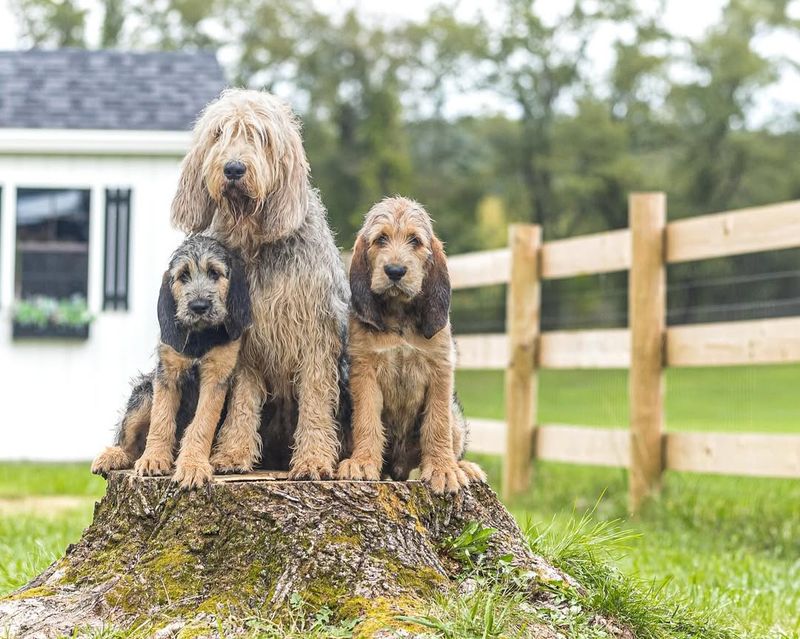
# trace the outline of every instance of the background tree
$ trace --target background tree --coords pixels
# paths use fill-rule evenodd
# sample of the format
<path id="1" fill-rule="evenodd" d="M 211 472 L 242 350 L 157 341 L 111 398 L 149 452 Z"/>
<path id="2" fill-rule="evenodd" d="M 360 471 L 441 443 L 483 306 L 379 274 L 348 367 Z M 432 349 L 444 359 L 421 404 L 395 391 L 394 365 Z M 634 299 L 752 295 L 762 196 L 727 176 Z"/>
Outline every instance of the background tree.
<path id="1" fill-rule="evenodd" d="M 15 0 L 12 5 L 12 9 L 19 18 L 25 44 L 34 47 L 85 47 L 85 26 L 87 11 L 79 6 L 74 0 Z"/>
<path id="2" fill-rule="evenodd" d="M 547 240 L 626 226 L 628 193 L 633 190 L 667 190 L 672 217 L 800 198 L 800 165 L 793 160 L 800 141 L 800 117 L 783 112 L 776 121 L 765 121 L 762 98 L 787 68 L 800 68 L 800 61 L 765 54 L 761 43 L 772 34 L 800 36 L 799 21 L 789 16 L 789 0 L 728 0 L 717 23 L 696 38 L 680 37 L 664 28 L 661 16 L 669 0 L 660 0 L 649 13 L 633 0 L 572 0 L 553 18 L 537 0 L 498 0 L 485 15 L 464 16 L 453 3 L 434 6 L 423 20 L 380 23 L 353 10 L 337 16 L 322 12 L 309 0 L 98 0 L 102 18 L 99 34 L 87 33 L 88 13 L 76 0 L 14 0 L 26 45 L 218 50 L 234 84 L 273 91 L 290 100 L 303 119 L 305 140 L 314 175 L 343 247 L 349 247 L 363 214 L 375 199 L 400 191 L 427 204 L 451 253 L 502 245 L 511 221 L 542 223 Z M 799 252 L 788 251 L 670 267 L 670 321 L 679 322 L 800 313 L 800 279 L 795 271 Z M 625 276 L 548 283 L 544 290 L 547 327 L 625 323 Z M 503 327 L 502 289 L 459 293 L 456 305 L 479 331 Z M 600 68 L 593 52 L 600 45 L 611 54 L 607 68 Z"/>

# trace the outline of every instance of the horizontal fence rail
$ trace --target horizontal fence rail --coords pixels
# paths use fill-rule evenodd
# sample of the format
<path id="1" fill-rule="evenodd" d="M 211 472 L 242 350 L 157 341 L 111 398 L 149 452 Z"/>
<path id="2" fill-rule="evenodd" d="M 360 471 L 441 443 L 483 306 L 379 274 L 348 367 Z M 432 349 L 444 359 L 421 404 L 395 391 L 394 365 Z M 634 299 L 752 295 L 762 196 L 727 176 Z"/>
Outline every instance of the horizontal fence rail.
<path id="1" fill-rule="evenodd" d="M 780 364 L 800 361 L 800 317 L 782 318 L 670 327 L 667 332 L 667 365 L 672 366 L 714 366 L 756 364 Z"/>
<path id="2" fill-rule="evenodd" d="M 631 508 L 635 510 L 647 494 L 658 490 L 661 473 L 666 470 L 800 478 L 800 435 L 663 433 L 663 367 L 720 366 L 800 362 L 800 317 L 671 326 L 665 327 L 666 264 L 800 247 L 800 201 L 743 209 L 665 223 L 666 201 L 663 194 L 638 194 L 631 197 L 631 228 L 542 243 L 530 224 L 511 228 L 509 248 L 464 254 L 448 258 L 451 281 L 454 290 L 508 283 L 509 322 L 507 333 L 457 336 L 460 369 L 506 369 L 506 413 L 510 422 L 471 419 L 473 450 L 505 454 L 504 487 L 507 496 L 525 489 L 529 460 L 518 451 L 531 451 L 529 457 L 574 463 L 631 468 Z M 631 428 L 609 429 L 567 425 L 535 425 L 535 378 L 537 369 L 631 369 Z M 539 332 L 540 280 L 561 278 L 629 270 L 629 318 L 634 329 L 613 329 Z M 530 388 L 532 403 L 525 397 Z"/>
<path id="3" fill-rule="evenodd" d="M 630 267 L 631 260 L 630 243 L 630 233 L 627 229 L 549 242 L 542 246 L 542 279 L 559 279 L 581 275 L 605 273 L 626 270 Z"/>
<path id="4" fill-rule="evenodd" d="M 800 478 L 800 435 L 784 434 L 706 433 L 671 432 L 663 435 L 665 469 L 679 471 L 761 477 Z M 537 459 L 587 465 L 626 468 L 630 466 L 629 434 L 627 429 L 564 425 L 541 425 L 534 430 L 534 439 Z M 491 454 L 504 454 L 506 443 L 506 425 L 503 420 L 470 419 L 470 449 Z"/>
<path id="5" fill-rule="evenodd" d="M 781 249 L 800 247 L 800 201 L 784 203 L 739 210 L 676 221 L 667 225 L 666 242 L 666 261 L 673 263 Z"/>
<path id="6" fill-rule="evenodd" d="M 462 289 L 509 283 L 512 252 L 507 248 L 495 250 L 462 254 L 448 258 L 448 268 L 452 289 Z"/>
<path id="7" fill-rule="evenodd" d="M 539 358 L 540 368 L 560 369 L 627 368 L 630 364 L 630 338 L 628 329 L 600 329 L 596 330 L 562 331 L 545 332 L 541 336 Z"/>

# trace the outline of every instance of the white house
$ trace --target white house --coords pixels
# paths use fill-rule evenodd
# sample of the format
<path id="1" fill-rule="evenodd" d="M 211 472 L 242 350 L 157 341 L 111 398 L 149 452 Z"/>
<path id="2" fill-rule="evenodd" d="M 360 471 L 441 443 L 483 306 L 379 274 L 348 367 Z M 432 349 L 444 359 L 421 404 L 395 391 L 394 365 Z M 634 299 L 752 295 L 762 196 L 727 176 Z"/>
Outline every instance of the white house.
<path id="1" fill-rule="evenodd" d="M 73 50 L 35 51 L 0 53 L 0 459 L 88 459 L 111 441 L 113 427 L 127 396 L 129 378 L 153 365 L 152 354 L 157 340 L 156 301 L 162 273 L 181 236 L 169 226 L 169 208 L 177 180 L 179 163 L 189 144 L 189 130 L 200 109 L 225 87 L 223 73 L 212 53 L 139 53 Z M 53 315 L 51 307 L 62 299 L 73 299 L 72 312 L 64 308 Z M 87 331 L 80 316 L 84 301 L 92 318 Z"/>

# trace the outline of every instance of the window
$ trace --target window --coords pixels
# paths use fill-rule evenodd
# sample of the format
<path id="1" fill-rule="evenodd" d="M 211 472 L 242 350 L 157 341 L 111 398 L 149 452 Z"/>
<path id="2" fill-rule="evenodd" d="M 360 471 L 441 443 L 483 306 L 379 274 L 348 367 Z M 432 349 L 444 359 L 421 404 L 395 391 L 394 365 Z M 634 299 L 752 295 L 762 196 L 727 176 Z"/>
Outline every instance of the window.
<path id="1" fill-rule="evenodd" d="M 131 194 L 130 189 L 106 189 L 105 239 L 104 300 L 103 309 L 128 310 L 128 278 L 129 256 L 130 212 Z"/>
<path id="2" fill-rule="evenodd" d="M 40 296 L 62 299 L 77 296 L 87 298 L 88 278 L 88 250 L 90 207 L 90 191 L 80 189 L 61 189 L 19 188 L 17 192 L 17 216 L 15 294 L 18 299 Z"/>

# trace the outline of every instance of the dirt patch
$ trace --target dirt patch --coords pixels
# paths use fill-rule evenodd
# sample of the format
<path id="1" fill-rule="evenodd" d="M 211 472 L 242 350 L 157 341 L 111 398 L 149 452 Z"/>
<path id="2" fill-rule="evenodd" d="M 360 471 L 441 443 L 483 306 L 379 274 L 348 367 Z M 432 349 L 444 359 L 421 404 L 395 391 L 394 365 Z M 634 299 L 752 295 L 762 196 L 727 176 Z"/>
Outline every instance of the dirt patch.
<path id="1" fill-rule="evenodd" d="M 18 498 L 0 498 L 0 516 L 24 514 L 33 514 L 41 516 L 58 516 L 67 511 L 88 507 L 94 502 L 94 498 L 75 496 L 31 496 Z"/>

